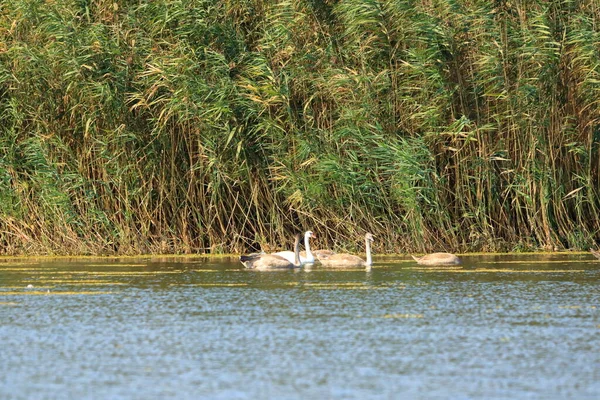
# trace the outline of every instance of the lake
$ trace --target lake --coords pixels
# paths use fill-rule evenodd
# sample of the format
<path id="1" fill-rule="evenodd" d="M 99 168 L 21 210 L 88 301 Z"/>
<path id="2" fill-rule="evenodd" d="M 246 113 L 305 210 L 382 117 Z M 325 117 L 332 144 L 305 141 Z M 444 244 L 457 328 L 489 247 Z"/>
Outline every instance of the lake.
<path id="1" fill-rule="evenodd" d="M 600 399 L 600 261 L 585 253 L 543 255 L 524 254 L 463 256 L 463 266 L 441 268 L 421 267 L 407 257 L 375 256 L 373 270 L 328 270 L 318 266 L 291 271 L 262 272 L 246 270 L 235 259 L 198 257 L 99 259 L 0 259 L 0 399 L 475 399 Z"/>

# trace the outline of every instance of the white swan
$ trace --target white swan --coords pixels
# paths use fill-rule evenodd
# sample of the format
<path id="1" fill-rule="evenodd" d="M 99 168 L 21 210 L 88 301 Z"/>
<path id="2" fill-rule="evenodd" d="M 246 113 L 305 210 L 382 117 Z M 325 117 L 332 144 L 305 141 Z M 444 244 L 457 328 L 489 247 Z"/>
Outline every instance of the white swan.
<path id="1" fill-rule="evenodd" d="M 333 254 L 326 258 L 320 259 L 322 265 L 326 267 L 335 267 L 339 268 L 358 267 L 363 266 L 370 267 L 372 264 L 371 247 L 371 243 L 374 239 L 372 233 L 368 233 L 365 235 L 366 261 L 356 255 L 348 254 Z"/>
<path id="2" fill-rule="evenodd" d="M 289 269 L 301 266 L 299 254 L 300 246 L 300 241 L 301 235 L 297 234 L 295 237 L 294 254 L 294 262 L 291 262 L 283 257 L 272 254 L 263 254 L 257 253 L 246 255 L 241 255 L 240 258 L 241 263 L 248 269 L 264 270 L 273 269 Z"/>
<path id="3" fill-rule="evenodd" d="M 301 253 L 300 254 L 300 260 L 301 264 L 314 263 L 315 261 L 314 255 L 312 253 L 310 247 L 309 239 L 317 236 L 311 231 L 306 231 L 304 235 L 304 243 L 306 251 Z M 282 257 L 291 262 L 294 262 L 295 255 L 293 251 L 282 251 L 271 254 Z"/>
<path id="4" fill-rule="evenodd" d="M 447 253 L 438 252 L 425 255 L 426 256 L 418 257 L 412 256 L 413 258 L 418 264 L 423 265 L 433 266 L 440 265 L 457 265 L 461 264 L 460 258 L 453 254 Z"/>

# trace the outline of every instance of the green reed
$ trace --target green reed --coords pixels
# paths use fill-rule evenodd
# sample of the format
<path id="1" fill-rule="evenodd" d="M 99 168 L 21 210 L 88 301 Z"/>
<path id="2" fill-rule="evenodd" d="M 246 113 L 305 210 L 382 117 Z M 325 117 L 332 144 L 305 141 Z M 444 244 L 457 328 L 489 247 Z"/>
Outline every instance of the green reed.
<path id="1" fill-rule="evenodd" d="M 75 1 L 12 0 L 0 6 L 0 238 L 4 254 L 68 254 L 217 253 L 288 247 L 294 231 L 311 229 L 319 235 L 315 245 L 361 251 L 361 236 L 368 230 L 377 236 L 376 252 L 508 250 L 587 248 L 595 245 L 600 227 L 598 192 L 600 128 L 600 7 L 593 1 L 521 1 L 505 2 L 442 0 L 428 2 L 380 0 L 316 1 L 233 0 Z"/>

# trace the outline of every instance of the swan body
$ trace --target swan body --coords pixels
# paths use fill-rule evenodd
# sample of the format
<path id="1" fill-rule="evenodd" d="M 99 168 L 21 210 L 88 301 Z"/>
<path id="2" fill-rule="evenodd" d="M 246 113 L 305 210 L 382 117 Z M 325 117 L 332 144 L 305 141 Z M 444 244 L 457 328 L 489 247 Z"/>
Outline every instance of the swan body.
<path id="1" fill-rule="evenodd" d="M 434 266 L 439 265 L 457 265 L 461 264 L 460 258 L 453 254 L 447 253 L 439 252 L 425 255 L 426 256 L 418 257 L 412 256 L 415 261 L 420 265 Z"/>
<path id="2" fill-rule="evenodd" d="M 323 250 L 314 250 L 312 251 L 315 258 L 319 260 L 325 259 L 335 254 L 335 252 L 331 250 L 325 249 L 321 249 Z"/>
<path id="3" fill-rule="evenodd" d="M 348 268 L 365 266 L 369 268 L 372 264 L 371 247 L 371 243 L 374 239 L 372 233 L 368 233 L 365 235 L 366 261 L 356 255 L 348 254 L 332 254 L 324 258 L 320 258 L 321 264 L 325 267 Z"/>
<path id="4" fill-rule="evenodd" d="M 248 269 L 264 270 L 277 269 L 289 269 L 301 266 L 299 255 L 300 243 L 300 235 L 296 235 L 294 249 L 294 262 L 291 262 L 285 258 L 274 254 L 267 254 L 255 253 L 247 255 L 241 255 L 240 258 L 241 263 Z"/>
<path id="5" fill-rule="evenodd" d="M 327 258 L 334 254 L 335 254 L 335 252 L 331 250 L 325 249 L 321 250 L 311 250 L 312 253 L 316 262 L 317 262 L 321 259 Z M 300 253 L 300 258 L 305 257 L 306 252 L 302 251 Z"/>
<path id="6" fill-rule="evenodd" d="M 306 231 L 304 235 L 304 244 L 306 251 L 300 253 L 300 264 L 315 263 L 315 257 L 311 251 L 310 246 L 309 239 L 317 236 L 311 231 Z M 295 256 L 294 251 L 281 251 L 272 254 L 282 257 L 291 262 L 294 262 Z"/>

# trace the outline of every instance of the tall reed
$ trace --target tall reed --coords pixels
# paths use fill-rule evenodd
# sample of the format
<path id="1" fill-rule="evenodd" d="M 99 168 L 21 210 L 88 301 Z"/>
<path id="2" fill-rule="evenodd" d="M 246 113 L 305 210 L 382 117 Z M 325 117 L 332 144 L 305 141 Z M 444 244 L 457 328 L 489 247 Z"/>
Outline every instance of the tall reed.
<path id="1" fill-rule="evenodd" d="M 592 0 L 488 2 L 484 1 L 300 0 L 159 0 L 150 2 L 13 0 L 0 6 L 0 250 L 3 254 L 81 254 L 216 253 L 287 247 L 294 231 L 311 229 L 318 234 L 318 245 L 361 251 L 358 237 L 368 230 L 377 236 L 376 252 L 510 250 L 589 248 L 598 242 L 600 204 L 598 198 L 600 121 L 600 7 Z"/>

